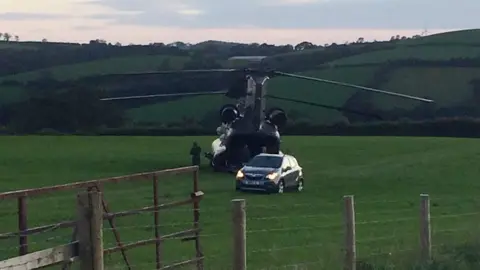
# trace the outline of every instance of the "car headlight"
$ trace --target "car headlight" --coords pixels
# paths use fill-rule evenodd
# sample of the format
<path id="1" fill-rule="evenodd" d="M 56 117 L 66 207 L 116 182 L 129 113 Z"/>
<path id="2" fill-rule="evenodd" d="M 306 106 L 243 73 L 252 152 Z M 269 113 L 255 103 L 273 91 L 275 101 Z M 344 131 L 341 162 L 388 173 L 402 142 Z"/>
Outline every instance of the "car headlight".
<path id="1" fill-rule="evenodd" d="M 272 181 L 276 179 L 278 175 L 278 173 L 274 172 L 271 173 L 266 176 L 267 179 L 272 180 Z"/>
<path id="2" fill-rule="evenodd" d="M 244 178 L 244 174 L 240 169 L 237 173 L 236 178 L 238 180 L 240 180 Z"/>

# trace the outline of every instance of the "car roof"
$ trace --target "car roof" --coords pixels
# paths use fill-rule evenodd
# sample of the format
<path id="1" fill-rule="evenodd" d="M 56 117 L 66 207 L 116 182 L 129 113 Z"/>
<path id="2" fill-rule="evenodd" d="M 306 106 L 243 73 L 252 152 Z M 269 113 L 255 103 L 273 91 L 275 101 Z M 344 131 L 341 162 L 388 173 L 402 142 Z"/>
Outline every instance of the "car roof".
<path id="1" fill-rule="evenodd" d="M 256 156 L 263 156 L 278 157 L 292 157 L 293 159 L 293 156 L 286 154 L 273 154 L 265 153 L 261 153 Z"/>

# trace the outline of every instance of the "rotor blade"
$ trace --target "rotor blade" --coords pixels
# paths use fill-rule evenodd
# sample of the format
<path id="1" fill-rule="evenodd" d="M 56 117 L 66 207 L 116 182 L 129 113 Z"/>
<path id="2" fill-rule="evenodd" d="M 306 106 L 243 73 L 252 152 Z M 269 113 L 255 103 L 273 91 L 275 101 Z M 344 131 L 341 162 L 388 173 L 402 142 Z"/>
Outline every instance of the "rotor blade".
<path id="1" fill-rule="evenodd" d="M 275 71 L 273 73 L 277 75 L 296 78 L 314 81 L 327 83 L 332 84 L 344 86 L 372 92 L 384 94 L 394 96 L 425 102 L 426 102 L 430 103 L 435 101 L 432 100 L 403 94 L 399 93 L 386 91 L 378 89 L 356 85 L 352 84 L 329 80 L 311 77 L 293 74 Z"/>
<path id="2" fill-rule="evenodd" d="M 185 93 L 163 94 L 142 95 L 138 96 L 129 96 L 119 97 L 103 98 L 99 100 L 104 101 L 119 100 L 138 99 L 148 98 L 161 97 L 176 97 L 181 96 L 179 97 L 188 96 L 213 95 L 224 94 L 228 93 L 226 92 L 228 91 L 213 91 L 215 92 L 211 92 Z"/>
<path id="3" fill-rule="evenodd" d="M 346 112 L 354 114 L 366 116 L 378 119 L 378 120 L 382 120 L 383 119 L 379 116 L 375 114 L 367 113 L 355 110 L 348 109 L 340 107 L 333 106 L 327 105 L 311 102 L 294 99 L 275 96 L 273 95 L 266 95 L 266 97 L 274 99 L 282 100 L 297 103 L 308 105 L 325 108 L 328 109 L 334 109 L 334 110 Z"/>
<path id="4" fill-rule="evenodd" d="M 94 76 L 97 77 L 124 76 L 132 76 L 151 75 L 160 75 L 177 74 L 181 74 L 186 73 L 184 74 L 201 73 L 215 73 L 241 71 L 237 69 L 200 69 L 198 70 L 179 70 L 157 71 L 138 72 L 126 73 L 104 74 Z"/>

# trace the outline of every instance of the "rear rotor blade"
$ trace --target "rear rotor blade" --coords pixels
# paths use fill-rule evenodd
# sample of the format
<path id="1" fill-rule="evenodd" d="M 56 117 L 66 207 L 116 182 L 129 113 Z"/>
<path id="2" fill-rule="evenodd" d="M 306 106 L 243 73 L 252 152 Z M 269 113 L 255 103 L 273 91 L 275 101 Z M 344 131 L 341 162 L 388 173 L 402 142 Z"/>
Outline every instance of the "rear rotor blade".
<path id="1" fill-rule="evenodd" d="M 303 79 L 307 80 L 320 82 L 354 88 L 361 90 L 373 92 L 388 95 L 409 99 L 425 102 L 430 103 L 435 102 L 432 100 L 423 98 L 409 95 L 381 90 L 352 84 L 335 81 L 317 78 L 299 75 L 281 72 L 275 71 L 273 73 L 277 75 L 288 77 Z"/>
<path id="2" fill-rule="evenodd" d="M 102 101 L 122 100 L 135 99 L 151 98 L 160 97 L 177 97 L 190 96 L 211 95 L 227 94 L 227 91 L 215 91 L 213 92 L 208 92 L 188 93 L 183 93 L 163 94 L 142 95 L 136 96 L 131 96 L 117 97 L 105 98 L 99 99 Z"/>
<path id="3" fill-rule="evenodd" d="M 294 99 L 275 96 L 273 95 L 266 95 L 266 97 L 274 99 L 282 100 L 297 103 L 308 105 L 330 109 L 346 112 L 354 114 L 366 116 L 378 119 L 378 120 L 382 120 L 383 119 L 379 116 L 375 114 L 367 113 L 355 110 L 339 107 L 327 105 L 311 102 Z"/>
<path id="4" fill-rule="evenodd" d="M 132 76 L 153 75 L 161 75 L 178 74 L 182 74 L 203 73 L 215 73 L 230 72 L 241 71 L 237 69 L 200 69 L 198 70 L 178 70 L 158 71 L 138 72 L 126 73 L 104 74 L 98 75 L 94 77 L 102 76 L 100 77 L 123 76 Z"/>

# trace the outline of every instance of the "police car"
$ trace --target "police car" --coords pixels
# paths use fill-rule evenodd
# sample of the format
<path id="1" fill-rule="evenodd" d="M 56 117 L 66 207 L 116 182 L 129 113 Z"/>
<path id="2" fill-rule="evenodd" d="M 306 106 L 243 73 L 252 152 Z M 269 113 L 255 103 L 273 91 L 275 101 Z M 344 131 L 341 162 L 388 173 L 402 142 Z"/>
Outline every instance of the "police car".
<path id="1" fill-rule="evenodd" d="M 283 193 L 287 190 L 293 189 L 300 192 L 304 189 L 304 180 L 302 167 L 298 163 L 295 157 L 285 154 L 269 154 L 263 153 L 254 157 L 237 172 L 236 179 L 236 190 L 241 191 L 263 191 L 271 193 Z"/>

